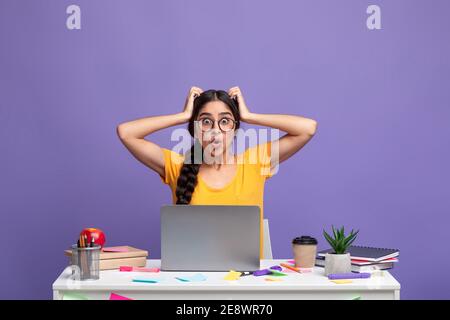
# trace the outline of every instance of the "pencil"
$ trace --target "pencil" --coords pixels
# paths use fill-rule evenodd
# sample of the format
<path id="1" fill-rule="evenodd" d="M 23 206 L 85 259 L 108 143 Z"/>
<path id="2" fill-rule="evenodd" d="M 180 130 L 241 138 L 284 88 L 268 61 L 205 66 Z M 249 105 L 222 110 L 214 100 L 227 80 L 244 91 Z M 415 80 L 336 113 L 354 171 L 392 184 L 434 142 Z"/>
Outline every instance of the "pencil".
<path id="1" fill-rule="evenodd" d="M 81 273 L 80 272 L 81 279 L 84 279 L 89 277 L 89 267 L 88 262 L 87 251 L 85 250 L 81 250 L 78 252 L 79 256 Z M 86 248 L 86 239 L 85 241 L 86 236 L 80 235 L 80 240 L 81 248 Z"/>
<path id="2" fill-rule="evenodd" d="M 280 265 L 284 267 L 293 271 L 300 272 L 300 269 L 284 263 L 280 263 Z"/>

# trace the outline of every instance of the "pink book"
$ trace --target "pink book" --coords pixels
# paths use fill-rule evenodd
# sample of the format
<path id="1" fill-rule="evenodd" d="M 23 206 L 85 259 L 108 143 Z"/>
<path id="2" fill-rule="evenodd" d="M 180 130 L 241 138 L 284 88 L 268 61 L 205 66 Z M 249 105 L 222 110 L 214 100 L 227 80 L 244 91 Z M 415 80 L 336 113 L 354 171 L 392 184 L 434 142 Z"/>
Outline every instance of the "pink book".
<path id="1" fill-rule="evenodd" d="M 105 247 L 103 248 L 103 252 L 127 252 L 129 251 L 128 247 L 124 246 L 118 246 L 114 247 Z"/>

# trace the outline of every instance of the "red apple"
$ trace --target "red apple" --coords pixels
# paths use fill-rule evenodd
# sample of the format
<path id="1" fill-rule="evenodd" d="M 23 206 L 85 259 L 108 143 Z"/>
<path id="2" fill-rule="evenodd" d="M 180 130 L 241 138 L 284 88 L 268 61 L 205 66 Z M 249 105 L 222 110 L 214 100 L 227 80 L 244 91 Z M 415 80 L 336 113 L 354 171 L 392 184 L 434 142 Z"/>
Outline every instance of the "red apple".
<path id="1" fill-rule="evenodd" d="M 100 245 L 102 249 L 106 240 L 103 231 L 97 228 L 86 228 L 81 231 L 80 236 L 82 236 L 86 235 L 87 237 L 87 244 L 90 244 L 92 240 L 90 239 L 94 239 L 94 243 Z"/>

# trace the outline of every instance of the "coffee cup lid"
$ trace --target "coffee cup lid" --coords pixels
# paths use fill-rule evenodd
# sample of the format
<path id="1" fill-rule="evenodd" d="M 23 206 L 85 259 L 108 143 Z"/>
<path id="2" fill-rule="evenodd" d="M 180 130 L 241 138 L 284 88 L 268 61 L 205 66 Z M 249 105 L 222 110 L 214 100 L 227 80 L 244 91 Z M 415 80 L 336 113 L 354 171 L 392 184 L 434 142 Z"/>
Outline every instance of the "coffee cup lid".
<path id="1" fill-rule="evenodd" d="M 308 236 L 300 236 L 302 237 L 297 237 L 293 239 L 292 243 L 295 244 L 304 244 L 302 245 L 309 244 L 316 244 L 318 243 L 316 239 L 312 237 Z"/>

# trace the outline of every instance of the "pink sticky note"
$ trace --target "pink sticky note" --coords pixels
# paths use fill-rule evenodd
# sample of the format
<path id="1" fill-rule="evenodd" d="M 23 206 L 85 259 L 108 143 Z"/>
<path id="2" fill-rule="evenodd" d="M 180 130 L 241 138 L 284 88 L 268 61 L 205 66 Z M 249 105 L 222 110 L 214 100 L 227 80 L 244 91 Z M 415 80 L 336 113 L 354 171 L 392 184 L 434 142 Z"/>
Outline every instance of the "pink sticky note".
<path id="1" fill-rule="evenodd" d="M 132 300 L 134 299 L 129 298 L 113 293 L 111 293 L 109 299 L 110 300 Z"/>
<path id="2" fill-rule="evenodd" d="M 130 250 L 127 247 L 123 246 L 118 246 L 114 247 L 105 247 L 103 248 L 103 252 L 127 252 Z"/>
<path id="3" fill-rule="evenodd" d="M 299 273 L 297 272 L 287 268 L 283 268 L 281 272 L 288 273 Z"/>
<path id="4" fill-rule="evenodd" d="M 295 260 L 289 260 L 286 262 L 293 264 L 295 264 Z"/>

